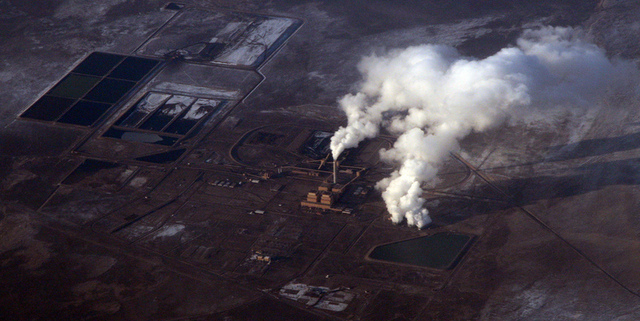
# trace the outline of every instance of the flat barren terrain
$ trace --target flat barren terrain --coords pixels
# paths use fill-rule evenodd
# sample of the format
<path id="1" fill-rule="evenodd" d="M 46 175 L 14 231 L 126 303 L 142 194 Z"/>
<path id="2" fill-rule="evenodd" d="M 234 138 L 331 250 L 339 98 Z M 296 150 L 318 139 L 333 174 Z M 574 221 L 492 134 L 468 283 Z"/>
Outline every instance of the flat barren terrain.
<path id="1" fill-rule="evenodd" d="M 631 80 L 640 56 L 640 4 L 627 0 L 461 1 L 317 1 L 187 0 L 175 3 L 149 0 L 60 1 L 0 0 L 0 240 L 0 320 L 626 320 L 640 320 L 640 120 L 637 83 L 609 87 L 580 111 L 561 110 L 544 119 L 510 118 L 486 130 L 470 130 L 441 163 L 436 179 L 423 186 L 421 195 L 432 221 L 421 229 L 406 223 L 394 224 L 377 183 L 399 167 L 378 153 L 394 146 L 399 133 L 385 129 L 343 153 L 334 167 L 329 141 L 334 132 L 349 122 L 339 100 L 360 90 L 366 68 L 363 56 L 385 57 L 396 50 L 427 44 L 450 46 L 469 60 L 480 60 L 517 45 L 524 31 L 549 26 L 579 29 L 585 40 L 599 47 L 612 64 L 625 63 Z M 403 112 L 382 115 L 397 120 Z"/>

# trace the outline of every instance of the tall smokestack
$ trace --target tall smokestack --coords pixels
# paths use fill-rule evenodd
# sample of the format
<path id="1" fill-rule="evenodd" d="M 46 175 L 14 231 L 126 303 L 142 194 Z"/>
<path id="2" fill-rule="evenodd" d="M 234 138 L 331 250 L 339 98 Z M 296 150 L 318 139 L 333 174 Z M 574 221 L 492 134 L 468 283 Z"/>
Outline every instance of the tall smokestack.
<path id="1" fill-rule="evenodd" d="M 334 160 L 333 165 L 333 184 L 336 184 L 337 182 L 337 162 L 338 161 Z"/>
<path id="2" fill-rule="evenodd" d="M 607 95 L 623 91 L 627 83 L 631 93 L 636 93 L 639 73 L 634 62 L 619 59 L 609 60 L 604 50 L 587 41 L 583 31 L 579 29 L 556 27 L 544 27 L 525 31 L 515 46 L 508 47 L 485 59 L 475 59 L 461 56 L 454 47 L 428 44 L 390 51 L 387 55 L 365 57 L 358 66 L 364 78 L 358 93 L 345 95 L 339 102 L 347 117 L 348 124 L 338 129 L 330 141 L 334 161 L 345 149 L 355 147 L 365 139 L 376 137 L 382 127 L 399 137 L 391 148 L 380 151 L 381 160 L 398 166 L 395 171 L 377 184 L 393 221 L 398 223 L 406 219 L 408 224 L 422 227 L 432 222 L 424 205 L 422 184 L 435 182 L 441 164 L 449 158 L 449 153 L 461 149 L 457 142 L 473 132 L 481 132 L 508 122 L 555 120 L 558 114 L 572 112 L 578 115 L 597 105 Z"/>

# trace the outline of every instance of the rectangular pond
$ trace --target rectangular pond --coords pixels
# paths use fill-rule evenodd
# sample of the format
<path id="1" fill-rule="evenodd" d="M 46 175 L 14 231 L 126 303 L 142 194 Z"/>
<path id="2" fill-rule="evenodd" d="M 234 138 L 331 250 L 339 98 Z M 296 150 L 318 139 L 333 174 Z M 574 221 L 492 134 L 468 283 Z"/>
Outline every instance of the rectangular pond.
<path id="1" fill-rule="evenodd" d="M 25 118 L 63 123 L 82 126 L 90 126 L 94 124 L 117 103 L 122 100 L 155 68 L 161 64 L 159 60 L 135 57 L 106 53 L 94 52 L 88 56 L 37 101 L 26 110 L 20 117 Z"/>
<path id="2" fill-rule="evenodd" d="M 452 233 L 439 233 L 432 235 L 406 240 L 378 246 L 372 250 L 368 256 L 370 259 L 396 263 L 446 270 L 454 267 L 457 263 L 474 237 L 468 235 Z"/>

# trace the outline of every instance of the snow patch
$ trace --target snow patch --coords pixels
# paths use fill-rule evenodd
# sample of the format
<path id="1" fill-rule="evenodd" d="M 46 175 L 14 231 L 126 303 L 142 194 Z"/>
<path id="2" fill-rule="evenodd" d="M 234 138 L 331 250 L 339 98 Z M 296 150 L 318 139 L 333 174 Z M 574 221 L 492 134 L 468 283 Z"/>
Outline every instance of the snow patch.
<path id="1" fill-rule="evenodd" d="M 184 230 L 185 226 L 180 224 L 175 224 L 177 225 L 170 225 L 162 227 L 155 236 L 156 238 L 173 236 Z"/>

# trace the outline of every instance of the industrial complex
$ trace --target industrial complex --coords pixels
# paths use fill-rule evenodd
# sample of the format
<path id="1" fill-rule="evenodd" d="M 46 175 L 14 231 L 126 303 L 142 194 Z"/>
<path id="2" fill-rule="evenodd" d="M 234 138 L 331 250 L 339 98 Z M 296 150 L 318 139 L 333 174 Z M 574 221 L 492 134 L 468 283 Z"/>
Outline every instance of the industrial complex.
<path id="1" fill-rule="evenodd" d="M 532 52 L 541 48 L 519 38 L 525 29 L 547 25 L 584 36 L 589 48 L 605 56 L 610 65 L 633 74 L 638 57 L 637 21 L 640 7 L 632 1 L 404 1 L 182 1 L 0 1 L 0 92 L 4 98 L 0 116 L 0 320 L 635 320 L 640 318 L 639 230 L 640 168 L 638 96 L 614 86 L 607 87 L 607 95 L 582 111 L 564 110 L 540 120 L 494 112 L 500 120 L 482 127 L 442 126 L 441 131 L 461 130 L 445 142 L 450 149 L 437 150 L 427 117 L 440 117 L 410 109 L 420 103 L 410 95 L 384 96 L 399 86 L 383 79 L 390 74 L 385 68 L 406 61 L 400 50 L 441 53 L 456 68 L 503 60 L 529 44 Z M 336 131 L 349 127 L 361 139 L 333 157 L 331 140 Z M 411 121 L 428 123 L 416 144 L 402 140 Z M 406 77 L 402 85 L 439 95 L 421 79 Z M 508 86 L 493 79 L 468 82 L 468 88 L 499 83 L 501 91 Z M 343 107 L 351 102 L 374 105 L 373 112 Z M 427 165 L 419 149 L 443 155 Z M 559 85 L 542 93 L 560 95 L 573 89 Z M 617 74 L 606 76 L 634 88 L 633 82 Z M 484 114 L 470 113 L 474 124 L 484 124 Z M 493 101 L 495 95 L 474 92 L 468 95 Z M 533 60 L 524 55 L 504 70 Z M 568 74 L 562 80 L 589 77 L 587 70 L 582 75 Z M 509 82 L 527 77 L 515 72 L 508 77 Z M 489 74 L 503 72 L 495 67 L 483 69 Z M 509 98 L 525 100 L 519 90 Z M 446 103 L 468 97 L 444 97 Z M 375 110 L 386 103 L 397 109 Z M 525 110 L 547 109 L 542 103 Z M 412 70 L 401 70 L 398 77 L 412 74 Z M 389 185 L 405 192 L 396 195 Z M 539 103 L 535 95 L 527 103 Z"/>

